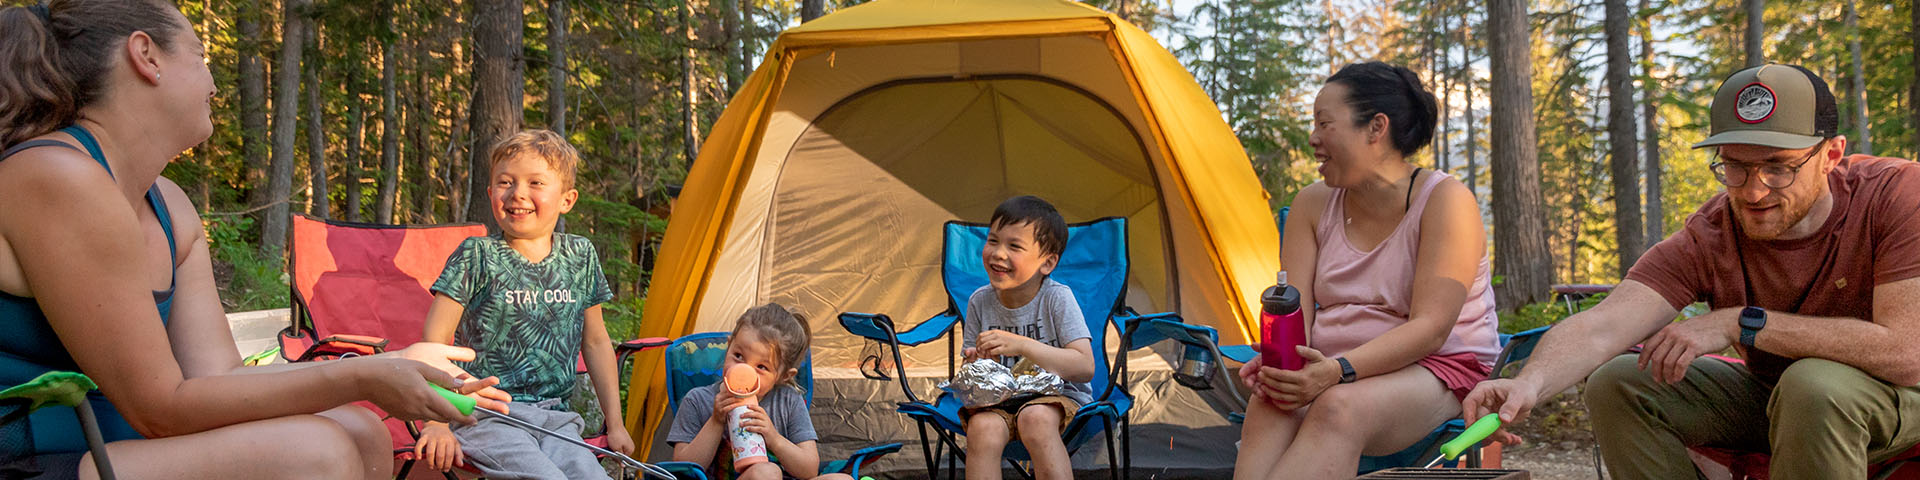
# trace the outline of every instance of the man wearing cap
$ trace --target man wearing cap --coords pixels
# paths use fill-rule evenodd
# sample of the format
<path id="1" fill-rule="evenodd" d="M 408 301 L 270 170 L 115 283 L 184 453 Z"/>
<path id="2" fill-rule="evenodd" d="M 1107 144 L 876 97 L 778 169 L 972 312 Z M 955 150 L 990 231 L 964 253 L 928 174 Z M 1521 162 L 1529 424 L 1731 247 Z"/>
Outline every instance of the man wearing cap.
<path id="1" fill-rule="evenodd" d="M 1838 135 L 1835 102 L 1823 80 L 1798 66 L 1766 65 L 1737 72 L 1721 86 L 1712 103 L 1711 136 L 1694 148 L 1715 148 L 1712 170 L 1726 189 L 1689 216 L 1683 228 L 1644 254 L 1614 291 L 1596 307 L 1570 317 L 1548 331 L 1530 364 L 1516 378 L 1483 382 L 1462 401 L 1468 419 L 1496 411 L 1509 423 L 1524 418 L 1536 402 L 1587 379 L 1586 399 L 1604 462 L 1615 477 L 1623 479 L 1679 479 L 1699 476 L 1686 451 L 1691 445 L 1771 453 L 1771 479 L 1866 479 L 1869 464 L 1887 460 L 1920 443 L 1920 323 L 1920 165 L 1908 160 L 1844 154 L 1846 138 Z M 1710 312 L 1674 323 L 1681 307 L 1706 301 Z M 1731 347 L 1747 360 L 1744 365 L 1706 356 Z M 1642 344 L 1639 354 L 1618 354 Z"/>

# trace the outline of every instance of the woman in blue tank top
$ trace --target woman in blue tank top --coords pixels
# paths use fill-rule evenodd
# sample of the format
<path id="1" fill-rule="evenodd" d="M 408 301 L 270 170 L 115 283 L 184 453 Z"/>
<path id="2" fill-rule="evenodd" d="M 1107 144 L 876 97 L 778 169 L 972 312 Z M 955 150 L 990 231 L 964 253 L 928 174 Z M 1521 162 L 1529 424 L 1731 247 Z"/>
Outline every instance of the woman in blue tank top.
<path id="1" fill-rule="evenodd" d="M 346 404 L 365 400 L 400 418 L 471 422 L 430 391 L 429 381 L 482 396 L 482 406 L 502 407 L 506 396 L 489 387 L 497 380 L 460 381 L 450 360 L 471 360 L 472 351 L 424 342 L 392 354 L 312 364 L 243 367 L 216 293 L 205 232 L 181 188 L 159 175 L 168 161 L 211 135 L 210 98 L 215 89 L 200 40 L 173 3 L 160 0 L 52 0 L 45 5 L 0 9 L 0 142 L 0 228 L 0 388 L 15 386 L 49 370 L 81 370 L 101 386 L 89 399 L 99 417 L 115 472 L 128 478 L 390 478 L 392 442 L 382 421 L 367 409 Z M 27 418 L 31 429 L 0 429 L 0 477 L 94 477 L 94 470 L 69 409 L 51 406 Z"/>

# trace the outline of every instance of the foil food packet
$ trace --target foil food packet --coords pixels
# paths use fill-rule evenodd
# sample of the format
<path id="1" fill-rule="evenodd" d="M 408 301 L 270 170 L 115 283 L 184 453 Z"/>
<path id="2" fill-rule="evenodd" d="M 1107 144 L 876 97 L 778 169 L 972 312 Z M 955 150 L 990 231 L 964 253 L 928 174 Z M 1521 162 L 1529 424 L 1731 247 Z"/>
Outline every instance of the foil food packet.
<path id="1" fill-rule="evenodd" d="M 1065 381 L 1024 358 L 1011 369 L 991 359 L 981 359 L 962 365 L 951 380 L 941 385 L 940 388 L 950 391 L 968 407 L 983 407 L 996 405 L 1021 396 L 1061 395 L 1065 390 Z"/>

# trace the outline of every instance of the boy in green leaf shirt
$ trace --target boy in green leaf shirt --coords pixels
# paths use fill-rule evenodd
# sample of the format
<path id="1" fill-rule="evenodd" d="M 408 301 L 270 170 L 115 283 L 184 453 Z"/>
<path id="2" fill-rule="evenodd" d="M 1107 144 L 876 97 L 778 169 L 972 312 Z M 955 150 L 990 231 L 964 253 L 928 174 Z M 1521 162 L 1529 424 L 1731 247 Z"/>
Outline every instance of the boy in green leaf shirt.
<path id="1" fill-rule="evenodd" d="M 562 138 L 547 130 L 530 130 L 510 137 L 492 150 L 489 198 L 500 233 L 467 239 L 449 258 L 447 266 L 432 288 L 436 296 L 426 319 L 423 341 L 450 343 L 475 349 L 476 359 L 461 366 L 476 375 L 500 377 L 498 388 L 513 395 L 512 416 L 563 434 L 578 436 L 585 426 L 581 416 L 565 410 L 564 400 L 575 386 L 575 357 L 583 356 L 605 419 L 622 419 L 617 389 L 618 373 L 600 305 L 612 297 L 593 245 L 583 237 L 553 232 L 559 216 L 572 208 L 579 194 L 572 188 L 579 154 Z M 453 466 L 471 463 L 489 478 L 609 478 L 590 451 L 485 416 L 471 427 L 429 423 L 415 449 L 428 467 L 444 471 Z M 631 454 L 635 444 L 621 423 L 607 422 L 609 449 Z"/>

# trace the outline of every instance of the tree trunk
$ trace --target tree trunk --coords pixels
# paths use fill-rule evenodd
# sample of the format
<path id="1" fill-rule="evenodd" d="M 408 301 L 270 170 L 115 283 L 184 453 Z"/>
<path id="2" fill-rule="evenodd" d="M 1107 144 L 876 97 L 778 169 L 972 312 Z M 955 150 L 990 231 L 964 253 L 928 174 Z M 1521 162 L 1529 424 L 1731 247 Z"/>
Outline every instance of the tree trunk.
<path id="1" fill-rule="evenodd" d="M 1629 49 L 1631 15 L 1625 0 L 1606 0 L 1604 26 L 1606 45 L 1606 84 L 1609 97 L 1608 116 L 1609 162 L 1614 204 L 1618 274 L 1623 278 L 1645 249 L 1639 186 L 1638 160 L 1635 150 L 1636 138 L 1634 116 L 1633 82 Z"/>
<path id="2" fill-rule="evenodd" d="M 801 14 L 803 23 L 811 21 L 824 15 L 825 13 L 825 0 L 803 0 L 802 5 Z M 1121 17 L 1130 20 L 1128 9 L 1123 2 Z"/>
<path id="3" fill-rule="evenodd" d="M 723 0 L 723 54 L 724 58 L 723 65 L 728 95 L 737 91 L 741 81 L 741 76 L 738 72 L 741 54 L 744 50 L 744 40 L 741 34 L 741 0 Z"/>
<path id="4" fill-rule="evenodd" d="M 362 199 L 360 182 L 362 165 L 361 157 L 363 143 L 365 136 L 366 112 L 362 98 L 358 70 L 356 66 L 354 78 L 348 80 L 351 89 L 348 95 L 349 116 L 352 120 L 346 152 L 343 187 L 345 219 L 350 222 L 362 222 Z M 359 64 L 359 60 L 355 59 L 354 64 Z"/>
<path id="5" fill-rule="evenodd" d="M 1450 173 L 1452 169 L 1451 158 L 1451 125 L 1452 106 L 1451 97 L 1456 84 L 1451 61 L 1451 41 L 1438 47 L 1437 59 L 1438 69 L 1433 78 L 1437 81 L 1444 79 L 1439 100 L 1439 122 L 1435 154 L 1441 171 Z M 1441 38 L 1452 39 L 1452 23 L 1448 19 L 1449 15 L 1441 13 L 1437 20 L 1442 27 Z"/>
<path id="6" fill-rule="evenodd" d="M 1552 270 L 1546 243 L 1546 232 L 1539 176 L 1531 78 L 1531 38 L 1526 2 L 1522 0 L 1492 0 L 1488 7 L 1489 47 L 1492 95 L 1492 210 L 1495 228 L 1495 275 L 1504 279 L 1496 291 L 1497 305 L 1509 309 L 1547 299 Z"/>
<path id="7" fill-rule="evenodd" d="M 248 205 L 262 205 L 268 202 L 266 188 L 262 183 L 269 168 L 266 84 L 267 78 L 266 65 L 260 58 L 262 31 L 262 8 L 259 2 L 242 1 L 236 21 L 240 33 L 236 47 L 239 81 L 239 95 L 240 107 L 236 113 L 241 117 L 241 149 L 245 167 L 243 186 L 248 192 L 247 201 Z M 202 204 L 203 208 L 211 205 Z"/>
<path id="8" fill-rule="evenodd" d="M 1746 66 L 1750 68 L 1766 63 L 1763 50 L 1763 41 L 1765 33 L 1764 18 L 1765 0 L 1744 0 L 1747 23 L 1744 44 L 1746 59 Z"/>
<path id="9" fill-rule="evenodd" d="M 697 159 L 699 148 L 699 131 L 696 108 L 698 91 L 693 62 L 693 58 L 696 52 L 693 46 L 695 25 L 691 12 L 692 6 L 687 2 L 683 2 L 680 10 L 681 22 L 685 35 L 686 46 L 682 53 L 681 61 L 682 77 L 681 81 L 682 95 L 683 152 L 686 167 L 690 169 L 693 162 Z M 1916 20 L 1916 25 L 1920 27 L 1920 20 Z"/>
<path id="10" fill-rule="evenodd" d="M 478 0 L 473 4 L 474 60 L 474 90 L 470 124 L 475 141 L 470 157 L 467 220 L 484 223 L 496 230 L 487 198 L 489 165 L 488 156 L 494 145 L 519 130 L 523 122 L 524 59 L 522 53 L 524 17 L 521 0 Z"/>
<path id="11" fill-rule="evenodd" d="M 1909 33 L 1911 45 L 1910 50 L 1912 57 L 1910 62 L 1915 80 L 1920 80 L 1920 6 L 1909 7 L 1910 13 L 1910 28 Z M 1913 131 L 1915 136 L 1912 153 L 1915 157 L 1920 157 L 1920 81 L 1913 81 L 1909 85 L 1908 107 L 1913 118 Z"/>
<path id="12" fill-rule="evenodd" d="M 548 43 L 549 60 L 548 65 L 549 84 L 548 101 L 549 128 L 564 138 L 567 134 L 567 106 L 566 102 L 567 74 L 566 70 L 567 64 L 566 42 L 568 17 L 566 0 L 549 0 L 548 14 L 549 18 Z"/>
<path id="13" fill-rule="evenodd" d="M 283 37 L 274 88 L 272 135 L 273 148 L 270 161 L 269 186 L 267 195 L 268 207 L 262 211 L 261 246 L 275 256 L 282 251 L 286 241 L 287 226 L 290 221 L 288 202 L 292 186 L 299 106 L 299 87 L 305 23 L 302 19 L 308 3 L 304 0 L 287 0 L 283 5 Z"/>
<path id="14" fill-rule="evenodd" d="M 1663 175 L 1658 124 L 1657 91 L 1659 83 L 1654 77 L 1655 53 L 1653 46 L 1652 24 L 1654 20 L 1650 14 L 1641 27 L 1642 67 L 1646 77 L 1643 81 L 1644 161 L 1644 172 L 1646 179 L 1646 196 L 1645 215 L 1646 231 L 1645 242 L 1650 247 L 1664 239 Z M 1639 9 L 1648 12 L 1650 0 L 1640 0 Z"/>
<path id="15" fill-rule="evenodd" d="M 1849 100 L 1855 107 L 1856 136 L 1851 143 L 1855 146 L 1854 153 L 1872 154 L 1873 150 L 1870 132 L 1869 110 L 1865 97 L 1866 88 L 1862 62 L 1861 35 L 1858 25 L 1858 15 L 1856 9 L 1856 0 L 1847 0 L 1845 7 L 1845 25 L 1851 59 L 1852 92 Z"/>
<path id="16" fill-rule="evenodd" d="M 433 150 L 428 144 L 435 123 L 428 104 L 433 98 L 427 84 L 427 48 L 423 46 L 422 34 L 408 37 L 408 46 L 405 50 L 409 67 L 415 74 L 408 77 L 409 98 L 404 103 L 403 127 L 406 141 L 397 175 L 408 188 L 397 193 L 403 199 L 398 202 L 396 216 L 414 224 L 428 224 L 433 223 L 425 207 L 430 193 L 422 174 L 430 169 L 435 158 L 430 154 Z M 414 30 L 424 31 L 429 28 L 415 20 Z"/>
<path id="17" fill-rule="evenodd" d="M 320 38 L 320 24 L 318 19 L 309 18 L 307 22 L 309 34 L 305 42 L 309 51 L 305 64 L 307 103 L 309 107 L 307 126 L 309 171 L 312 190 L 309 197 L 311 203 L 309 214 L 323 219 L 331 217 L 329 187 L 326 160 L 326 140 L 323 126 L 325 111 L 320 80 L 320 71 L 324 65 Z"/>
<path id="18" fill-rule="evenodd" d="M 400 130 L 397 92 L 398 88 L 397 41 L 390 36 L 381 45 L 382 126 L 381 130 L 382 140 L 380 182 L 376 199 L 374 221 L 383 224 L 393 224 L 397 189 L 399 181 Z M 393 16 L 389 15 L 384 21 L 390 33 L 394 30 Z"/>
<path id="19" fill-rule="evenodd" d="M 1463 57 L 1460 70 L 1464 76 L 1463 80 L 1465 104 L 1463 129 L 1466 135 L 1465 149 L 1467 169 L 1466 174 L 1466 185 L 1477 198 L 1478 178 L 1477 153 L 1478 148 L 1474 88 L 1477 75 L 1473 70 L 1472 49 L 1471 42 L 1473 35 L 1470 24 L 1463 15 L 1460 33 Z"/>

